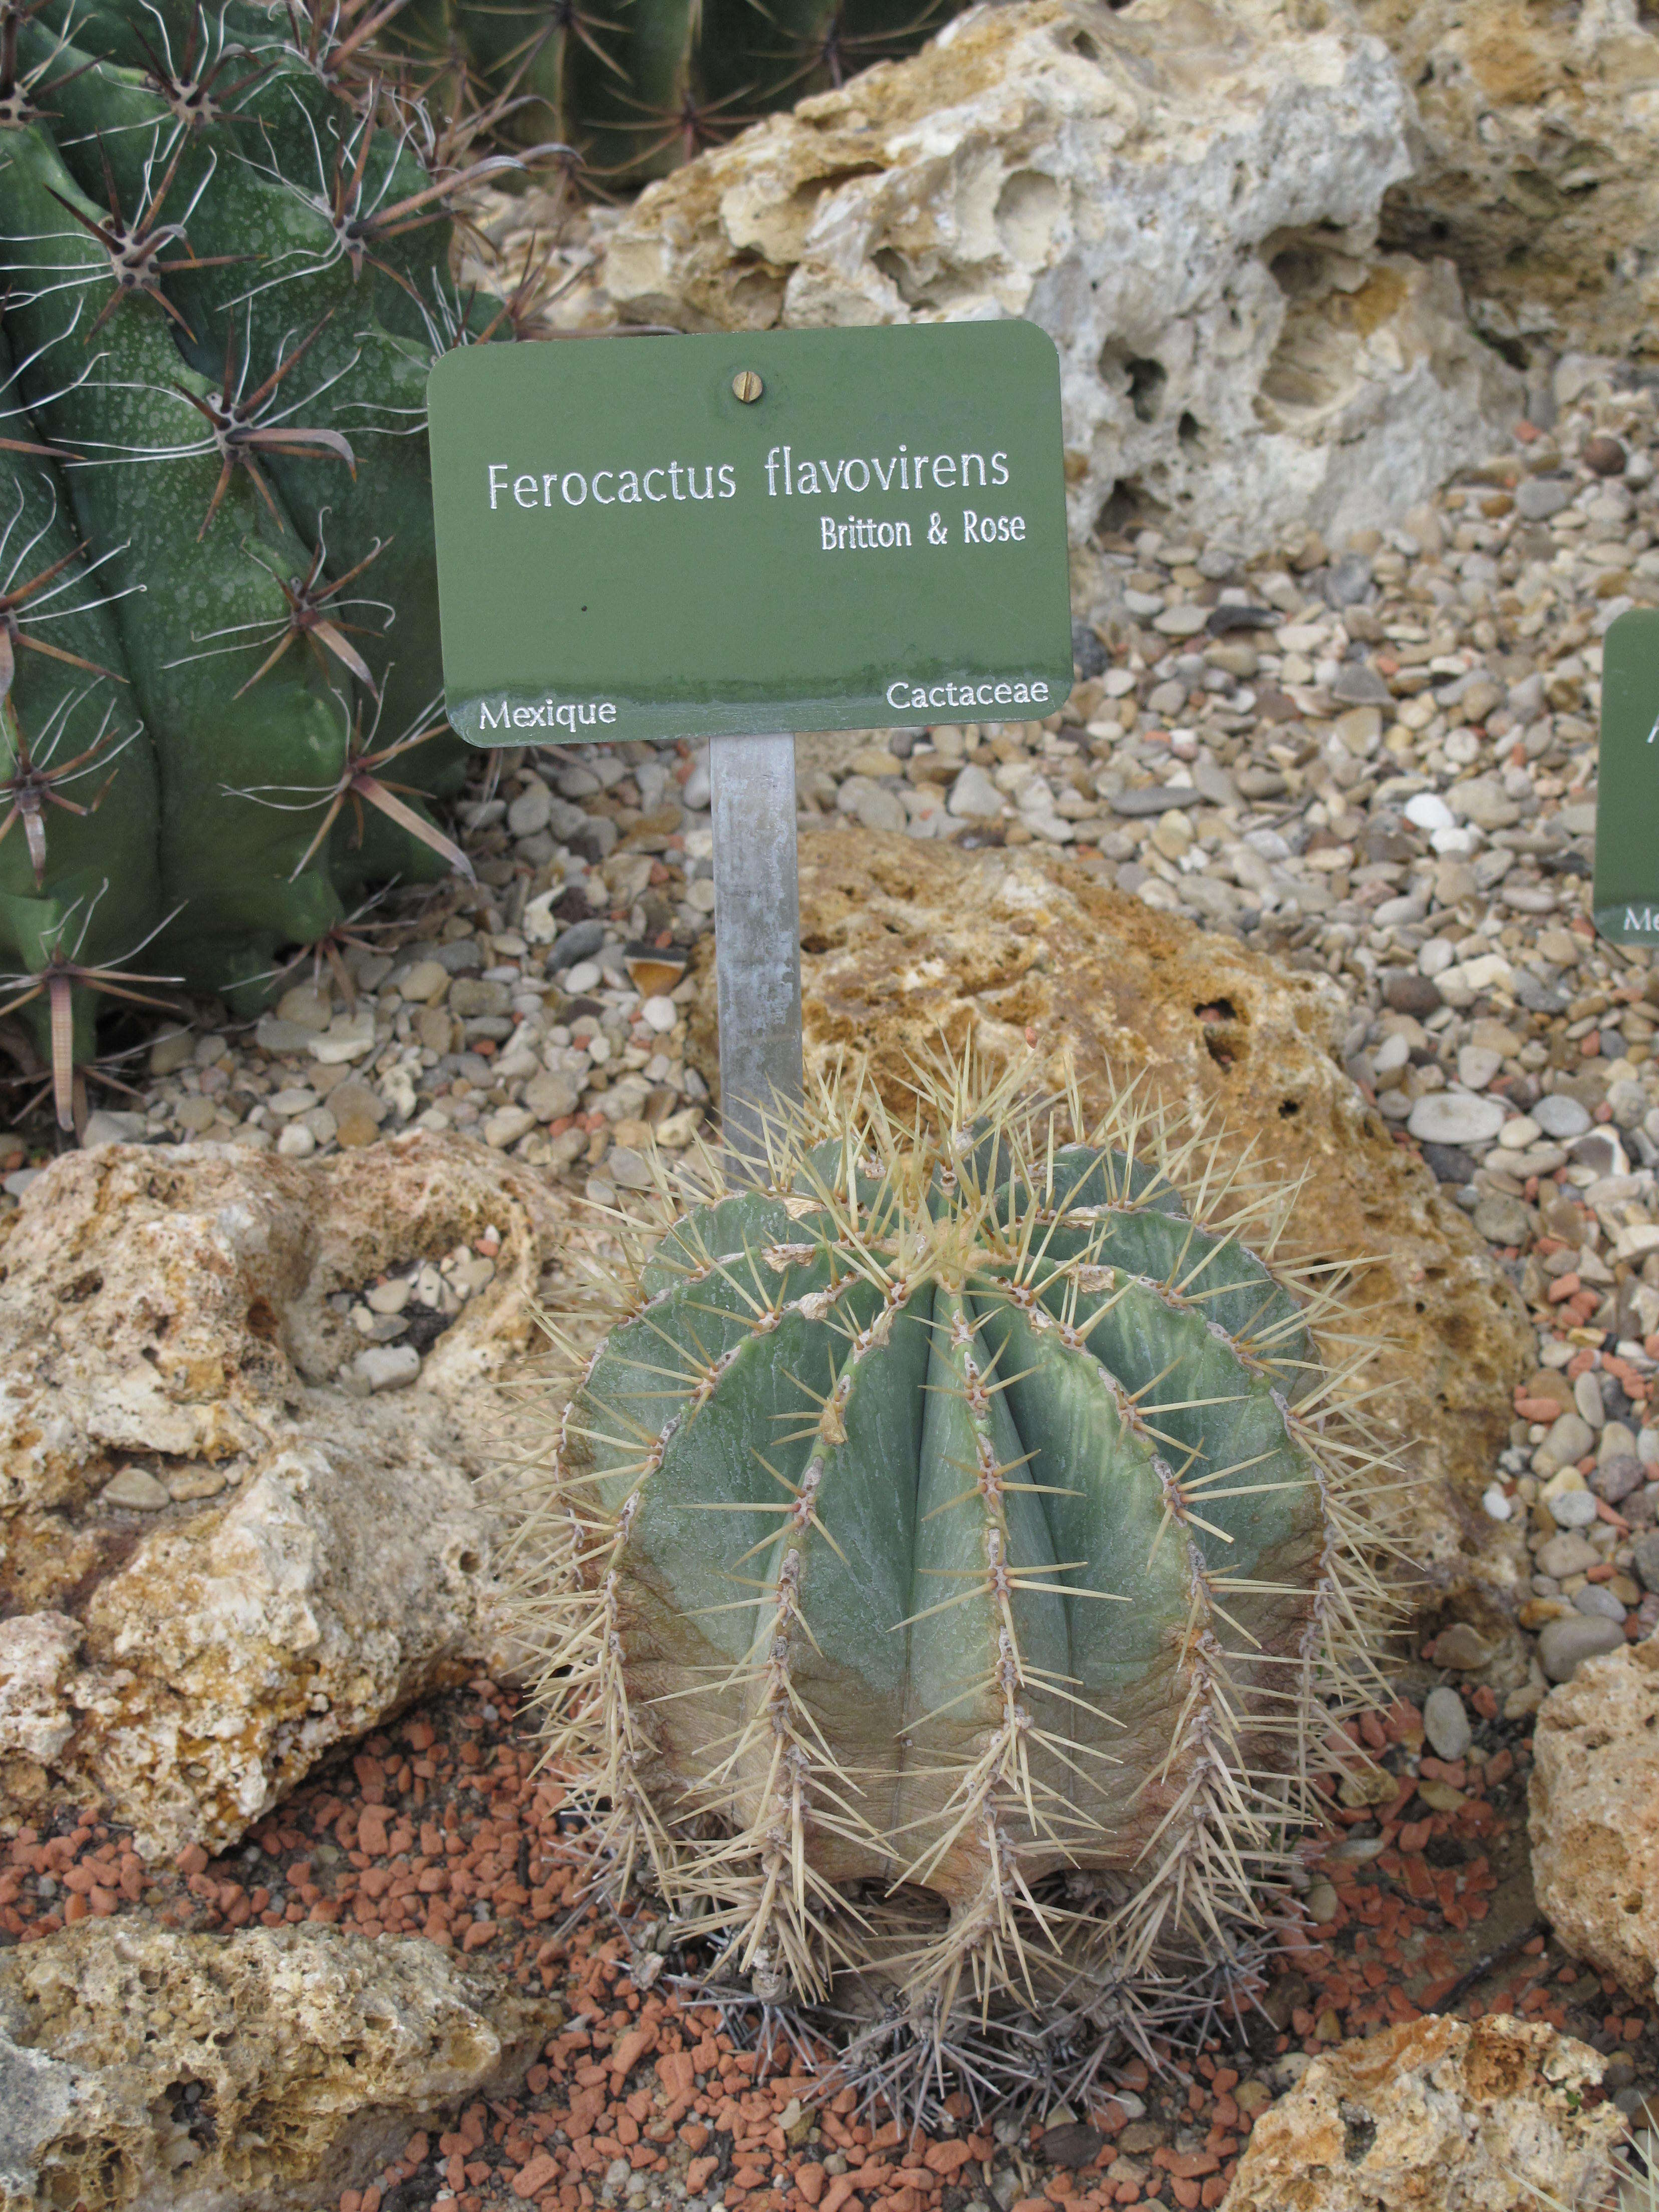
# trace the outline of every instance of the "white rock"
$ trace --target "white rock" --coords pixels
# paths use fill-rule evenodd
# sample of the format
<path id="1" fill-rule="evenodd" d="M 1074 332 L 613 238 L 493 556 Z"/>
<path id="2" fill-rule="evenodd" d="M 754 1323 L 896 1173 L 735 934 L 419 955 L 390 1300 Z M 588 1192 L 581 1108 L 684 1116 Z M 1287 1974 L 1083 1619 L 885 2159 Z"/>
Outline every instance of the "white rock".
<path id="1" fill-rule="evenodd" d="M 1494 1521 L 1507 1522 L 1512 1516 L 1513 1504 L 1499 1483 L 1494 1482 L 1487 1487 L 1482 1497 L 1483 1508 L 1488 1516 Z"/>
<path id="2" fill-rule="evenodd" d="M 1469 333 L 1451 265 L 1376 253 L 1382 196 L 1411 173 L 1412 100 L 1386 49 L 1333 11 L 1304 31 L 1271 0 L 1241 0 L 1171 19 L 1166 0 L 1139 0 L 1116 15 L 1075 0 L 975 8 L 920 54 L 770 118 L 648 188 L 611 235 L 604 282 L 626 318 L 695 328 L 811 327 L 1030 317 L 1060 348 L 1072 535 L 1085 542 L 1116 486 L 1131 483 L 1188 527 L 1225 528 L 1248 549 L 1313 523 L 1330 538 L 1390 519 L 1491 447 L 1494 425 L 1519 410 L 1520 380 Z"/>
<path id="3" fill-rule="evenodd" d="M 951 786 L 948 803 L 949 811 L 957 818 L 1000 820 L 1004 811 L 1002 797 L 984 769 L 971 763 L 963 768 Z"/>
<path id="4" fill-rule="evenodd" d="M 1443 799 L 1433 792 L 1425 791 L 1414 794 L 1407 799 L 1402 811 L 1406 819 L 1425 832 L 1455 829 L 1455 818 Z"/>
<path id="5" fill-rule="evenodd" d="M 1431 1092 L 1414 1101 L 1407 1125 L 1409 1133 L 1419 1140 L 1457 1146 L 1488 1142 L 1496 1136 L 1506 1116 L 1504 1105 L 1493 1099 L 1454 1090 Z"/>
<path id="6" fill-rule="evenodd" d="M 283 1129 L 277 1139 L 276 1150 L 283 1158 L 302 1158 L 309 1157 L 316 1150 L 317 1139 L 313 1132 L 303 1121 L 292 1121 Z"/>
<path id="7" fill-rule="evenodd" d="M 659 994 L 647 999 L 639 1010 L 640 1018 L 648 1027 L 659 1035 L 667 1035 L 673 1030 L 678 1018 L 678 1010 L 671 997 Z"/>
<path id="8" fill-rule="evenodd" d="M 577 963 L 568 969 L 565 981 L 565 988 L 570 995 L 578 996 L 588 993 L 601 982 L 603 972 L 597 963 L 592 960 L 585 960 Z"/>
<path id="9" fill-rule="evenodd" d="M 357 1355 L 351 1365 L 374 1393 L 402 1388 L 412 1383 L 420 1373 L 421 1356 L 414 1346 L 404 1342 L 371 1346 Z"/>
<path id="10" fill-rule="evenodd" d="M 523 1105 L 509 1105 L 499 1109 L 487 1117 L 481 1126 L 485 1142 L 495 1150 L 506 1150 L 536 1126 L 537 1117 L 532 1109 Z"/>
<path id="11" fill-rule="evenodd" d="M 1569 1528 L 1586 1527 L 1597 1519 L 1596 1499 L 1587 1491 L 1564 1491 L 1549 1501 L 1548 1510 L 1559 1527 Z"/>

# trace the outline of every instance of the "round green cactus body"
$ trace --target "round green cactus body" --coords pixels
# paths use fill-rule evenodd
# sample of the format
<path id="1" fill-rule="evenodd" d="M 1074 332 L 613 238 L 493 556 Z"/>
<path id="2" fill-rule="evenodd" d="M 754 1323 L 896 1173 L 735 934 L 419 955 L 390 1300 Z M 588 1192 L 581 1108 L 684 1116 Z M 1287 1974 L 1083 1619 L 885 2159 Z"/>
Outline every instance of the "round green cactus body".
<path id="1" fill-rule="evenodd" d="M 1206 1152 L 1144 1152 L 1126 1115 L 1085 1136 L 951 1082 L 902 1136 L 877 1107 L 776 1153 L 770 1182 L 679 1214 L 640 1269 L 626 1315 L 574 1375 L 548 1480 L 520 1543 L 563 1744 L 587 1757 L 624 1865 L 645 1850 L 666 1894 L 716 1900 L 749 1967 L 764 1957 L 803 1991 L 820 1991 L 839 1963 L 884 1966 L 917 1999 L 948 2010 L 964 1972 L 985 1996 L 1085 1949 L 1115 1975 L 1144 1973 L 1254 1914 L 1260 1885 L 1307 1814 L 1307 1757 L 1369 1656 L 1382 1594 L 1364 1549 L 1375 1518 L 1358 1480 L 1374 1456 L 1352 1411 L 1351 1372 L 1325 1369 L 1316 1329 L 1334 1295 L 1251 1249 L 1253 1226 L 1271 1247 L 1279 1193 L 1242 1194 Z"/>

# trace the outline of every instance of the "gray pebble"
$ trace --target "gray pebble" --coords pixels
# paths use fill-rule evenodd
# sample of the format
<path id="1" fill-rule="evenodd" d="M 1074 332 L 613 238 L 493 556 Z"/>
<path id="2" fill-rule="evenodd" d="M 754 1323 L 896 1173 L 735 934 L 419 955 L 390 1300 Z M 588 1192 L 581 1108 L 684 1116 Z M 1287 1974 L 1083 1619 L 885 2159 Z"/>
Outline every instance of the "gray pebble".
<path id="1" fill-rule="evenodd" d="M 1585 1133 L 1592 1125 L 1590 1113 L 1576 1099 L 1564 1093 L 1551 1093 L 1541 1096 L 1528 1112 L 1547 1136 L 1565 1141 Z"/>
<path id="2" fill-rule="evenodd" d="M 1589 1479 L 1593 1492 L 1606 1502 L 1616 1505 L 1644 1484 L 1644 1471 L 1639 1461 L 1632 1455 L 1624 1454 L 1611 1458 L 1597 1467 Z"/>
<path id="3" fill-rule="evenodd" d="M 1636 1537 L 1632 1545 L 1633 1562 L 1638 1578 L 1648 1591 L 1659 1591 L 1659 1529 L 1649 1529 Z"/>
<path id="4" fill-rule="evenodd" d="M 1569 1490 L 1562 1492 L 1549 1501 L 1549 1510 L 1558 1526 L 1565 1528 L 1583 1528 L 1597 1518 L 1595 1498 L 1587 1491 Z"/>
<path id="5" fill-rule="evenodd" d="M 1602 1583 L 1588 1583 L 1575 1594 L 1571 1601 L 1577 1612 L 1587 1617 L 1605 1619 L 1622 1624 L 1626 1609 L 1612 1591 Z"/>
<path id="6" fill-rule="evenodd" d="M 591 958 L 599 952 L 604 943 L 605 925 L 602 920 L 595 918 L 575 923 L 562 930 L 554 942 L 546 961 L 549 969 L 556 972 Z"/>
<path id="7" fill-rule="evenodd" d="M 1500 1192 L 1484 1195 L 1477 1203 L 1472 1218 L 1475 1230 L 1490 1242 L 1499 1246 L 1518 1246 L 1531 1234 L 1532 1217 L 1524 1202 Z"/>
<path id="8" fill-rule="evenodd" d="M 1583 1573 L 1599 1562 L 1601 1554 L 1577 1531 L 1566 1530 L 1546 1540 L 1535 1553 L 1535 1563 L 1539 1574 L 1559 1581 L 1573 1574 Z"/>
<path id="9" fill-rule="evenodd" d="M 1528 521 L 1542 521 L 1563 511 L 1572 501 L 1572 486 L 1570 481 L 1560 477 L 1538 477 L 1525 479 L 1516 487 L 1514 495 L 1516 512 Z"/>
<path id="10" fill-rule="evenodd" d="M 1424 1703 L 1423 1711 L 1425 1732 L 1437 1756 L 1449 1762 L 1461 1759 L 1472 1741 L 1472 1728 L 1462 1698 L 1453 1687 L 1443 1685 L 1431 1691 Z"/>
<path id="11" fill-rule="evenodd" d="M 1570 1680 L 1583 1659 L 1618 1649 L 1625 1640 L 1621 1626 L 1609 1620 L 1577 1614 L 1549 1622 L 1540 1632 L 1538 1645 L 1538 1661 L 1547 1679 L 1557 1683 Z"/>
<path id="12" fill-rule="evenodd" d="M 1442 1145 L 1458 1146 L 1486 1143 L 1496 1136 L 1506 1117 L 1504 1105 L 1489 1097 L 1454 1091 L 1432 1091 L 1414 1101 L 1406 1126 L 1413 1137 Z"/>

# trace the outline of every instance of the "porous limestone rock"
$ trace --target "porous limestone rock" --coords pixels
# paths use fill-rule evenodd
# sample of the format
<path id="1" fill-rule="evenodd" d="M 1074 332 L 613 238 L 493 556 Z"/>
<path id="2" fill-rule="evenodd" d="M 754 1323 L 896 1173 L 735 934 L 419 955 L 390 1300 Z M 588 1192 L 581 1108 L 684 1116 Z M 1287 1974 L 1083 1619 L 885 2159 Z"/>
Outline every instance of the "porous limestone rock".
<path id="1" fill-rule="evenodd" d="M 503 1651 L 490 1567 L 495 1519 L 480 1490 L 493 1462 L 490 1376 L 530 1339 L 532 1300 L 559 1223 L 545 1185 L 478 1143 L 420 1133 L 311 1164 L 234 1147 L 102 1146 L 63 1158 L 32 1184 L 0 1234 L 0 1828 L 98 1796 L 150 1856 L 197 1840 L 216 1851 L 232 1843 L 332 1747 Z M 368 1399 L 349 1395 L 338 1379 L 363 1341 L 327 1301 L 415 1258 L 437 1261 L 491 1226 L 501 1237 L 494 1277 L 428 1349 L 416 1387 Z"/>
<path id="2" fill-rule="evenodd" d="M 1388 50 L 1328 0 L 1136 0 L 1117 13 L 1097 0 L 1019 0 L 970 9 L 915 58 L 878 66 L 752 129 L 649 187 L 611 237 L 604 282 L 623 317 L 696 329 L 834 326 L 1026 316 L 1047 329 L 1060 349 L 1072 535 L 1162 515 L 1252 549 L 1312 523 L 1331 538 L 1397 516 L 1467 461 L 1480 459 L 1520 407 L 1519 379 L 1468 331 L 1451 265 L 1377 253 L 1375 237 L 1384 191 L 1408 175 L 1410 100 Z"/>
<path id="3" fill-rule="evenodd" d="M 475 2094 L 510 2095 L 520 2084 L 551 2024 L 549 2013 L 481 1967 L 415 1938 L 371 1938 L 324 1924 L 242 1930 L 227 1936 L 180 1934 L 126 1917 L 86 1922 L 0 1954 L 0 2212 L 76 2204 L 88 2212 L 314 2212 L 399 2153 L 418 2124 Z"/>
<path id="4" fill-rule="evenodd" d="M 1355 0 L 1361 22 L 1389 43 L 1415 97 L 1419 122 L 1409 135 L 1416 172 L 1392 186 L 1383 208 L 1383 236 L 1393 246 L 1455 258 L 1477 325 L 1501 340 L 1538 340 L 1600 352 L 1652 351 L 1659 343 L 1659 36 L 1641 0 L 1588 0 L 1588 4 L 1552 9 L 1532 0 Z"/>
<path id="5" fill-rule="evenodd" d="M 1033 1041 L 1040 1066 L 1056 1080 L 1073 1064 L 1086 1107 L 1099 1111 L 1111 1081 L 1136 1078 L 1187 1115 L 1213 1114 L 1267 1167 L 1304 1179 L 1291 1230 L 1304 1249 L 1376 1259 L 1355 1290 L 1358 1322 L 1382 1340 L 1371 1416 L 1426 1479 L 1410 1498 L 1409 1549 L 1428 1578 L 1425 1604 L 1457 1592 L 1463 1618 L 1500 1624 L 1528 1563 L 1520 1534 L 1486 1516 L 1479 1501 L 1508 1433 L 1513 1392 L 1534 1352 L 1523 1309 L 1481 1239 L 1364 1100 L 1336 1058 L 1349 1011 L 1334 985 L 1152 909 L 1037 847 L 975 851 L 896 836 L 823 830 L 800 841 L 804 1036 L 809 1069 L 826 1070 L 839 1054 L 865 1054 L 889 1103 L 902 1107 L 909 1064 L 936 1051 L 941 1037 L 1010 1060 Z M 719 1079 L 713 972 L 705 955 L 691 1039 L 699 1067 L 713 1085 Z"/>
<path id="6" fill-rule="evenodd" d="M 1588 1659 L 1543 1700 L 1535 1724 L 1528 1820 L 1534 1881 L 1539 1903 L 1565 1948 L 1613 1976 L 1646 2004 L 1659 1994 L 1659 1638 Z"/>
<path id="7" fill-rule="evenodd" d="M 1599 2203 L 1613 2176 L 1611 2151 L 1622 2133 L 1622 2116 L 1612 2103 L 1586 2109 L 1583 2093 L 1600 2081 L 1606 2062 L 1597 2051 L 1543 2025 L 1494 2014 L 1474 2021 L 1431 2015 L 1341 2045 L 1315 2058 L 1297 2086 L 1258 2117 L 1221 2212 L 1528 2212 L 1541 2201 L 1565 2207 Z"/>

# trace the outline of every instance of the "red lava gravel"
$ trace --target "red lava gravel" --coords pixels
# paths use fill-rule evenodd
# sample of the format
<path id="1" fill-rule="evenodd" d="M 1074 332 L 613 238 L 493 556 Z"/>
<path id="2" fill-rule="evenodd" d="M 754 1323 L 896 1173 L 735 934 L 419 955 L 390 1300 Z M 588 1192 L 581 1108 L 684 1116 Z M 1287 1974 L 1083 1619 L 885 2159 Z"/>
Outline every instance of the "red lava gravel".
<path id="1" fill-rule="evenodd" d="M 483 1679 L 428 1702 L 323 1769 L 234 1850 L 215 1861 L 193 1845 L 170 1868 L 145 1867 L 122 1833 L 86 1811 L 0 1845 L 0 1941 L 31 1941 L 82 1917 L 148 1909 L 165 1924 L 200 1932 L 319 1920 L 487 1954 L 506 1976 L 554 2004 L 555 2032 L 519 2099 L 474 2100 L 443 2130 L 421 2131 L 368 2186 L 339 2195 L 337 2212 L 466 2212 L 532 2203 L 547 2212 L 717 2203 L 737 2212 L 950 2212 L 976 2204 L 1015 2212 L 1144 2204 L 1213 2207 L 1220 2202 L 1255 2116 L 1322 2047 L 1435 2009 L 1541 2017 L 1613 2054 L 1607 2088 L 1659 2079 L 1659 2039 L 1651 2016 L 1547 1941 L 1525 1876 L 1526 1723 L 1503 1724 L 1490 1692 L 1474 1692 L 1474 1743 L 1455 1765 L 1424 1755 L 1420 1707 L 1402 1697 L 1358 1731 L 1398 1785 L 1389 1802 L 1344 1806 L 1332 1785 L 1330 1832 L 1304 1845 L 1315 1924 L 1297 1920 L 1240 2043 L 1215 2039 L 1200 2054 L 1172 2048 L 1163 2074 L 1134 2058 L 1109 2070 L 1087 2113 L 1042 2116 L 1018 2130 L 952 2099 L 956 2130 L 902 2139 L 900 2124 L 804 2070 L 757 2077 L 758 2057 L 651 1955 L 652 1926 L 580 1904 L 581 1865 L 558 1782 L 542 1774 L 514 1691 Z M 1421 1696 L 1437 1678 L 1419 1665 L 1405 1679 Z"/>

